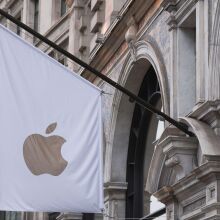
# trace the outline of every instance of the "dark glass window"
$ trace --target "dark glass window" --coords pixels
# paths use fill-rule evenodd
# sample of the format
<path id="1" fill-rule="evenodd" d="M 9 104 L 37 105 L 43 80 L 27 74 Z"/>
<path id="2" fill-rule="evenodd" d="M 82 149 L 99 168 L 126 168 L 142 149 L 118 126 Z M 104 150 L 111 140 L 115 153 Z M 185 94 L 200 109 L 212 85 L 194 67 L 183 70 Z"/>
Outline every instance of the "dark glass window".
<path id="1" fill-rule="evenodd" d="M 19 35 L 20 37 L 21 33 L 21 29 L 18 25 L 16 28 L 16 32 L 18 36 Z M 21 21 L 21 15 L 19 13 L 19 16 L 17 18 L 18 21 Z"/>
<path id="2" fill-rule="evenodd" d="M 66 0 L 61 0 L 61 16 L 62 16 L 66 13 L 67 9 L 67 7 L 65 1 Z"/>
<path id="3" fill-rule="evenodd" d="M 35 3 L 34 8 L 34 30 L 38 31 L 39 27 L 39 0 L 35 0 L 34 5 Z"/>
<path id="4" fill-rule="evenodd" d="M 56 220 L 60 213 L 58 212 L 52 212 L 54 213 L 49 213 L 49 220 Z"/>
<path id="5" fill-rule="evenodd" d="M 150 112 L 140 106 L 141 105 L 136 104 L 134 110 L 130 133 L 128 154 L 127 161 L 127 178 L 128 186 L 126 198 L 126 218 L 130 218 L 130 219 L 143 217 L 144 213 L 144 209 L 149 207 L 144 207 L 145 200 L 144 193 L 144 170 L 146 161 L 145 156 L 147 151 L 149 158 L 151 158 L 153 151 L 153 144 L 152 144 L 156 137 L 158 121 L 157 117 Z M 146 73 L 141 86 L 139 92 L 138 96 L 156 108 L 161 110 L 161 97 L 159 83 L 155 72 L 152 66 Z"/>
<path id="6" fill-rule="evenodd" d="M 0 211 L 0 220 L 5 220 L 5 211 Z"/>

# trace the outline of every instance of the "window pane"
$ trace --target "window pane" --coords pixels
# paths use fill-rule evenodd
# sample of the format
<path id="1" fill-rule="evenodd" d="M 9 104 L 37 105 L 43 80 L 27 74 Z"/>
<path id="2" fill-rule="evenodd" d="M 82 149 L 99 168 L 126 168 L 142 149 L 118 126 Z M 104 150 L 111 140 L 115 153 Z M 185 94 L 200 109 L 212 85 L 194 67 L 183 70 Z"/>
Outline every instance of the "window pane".
<path id="1" fill-rule="evenodd" d="M 34 15 L 34 30 L 38 31 L 39 25 L 39 0 L 35 0 Z"/>
<path id="2" fill-rule="evenodd" d="M 0 220 L 4 220 L 5 218 L 5 211 L 0 211 Z"/>
<path id="3" fill-rule="evenodd" d="M 7 220 L 21 220 L 21 213 L 17 212 L 6 212 L 5 217 L 4 219 Z"/>
<path id="4" fill-rule="evenodd" d="M 49 220 L 56 220 L 60 213 L 58 212 L 52 212 L 54 213 L 49 213 Z"/>
<path id="5" fill-rule="evenodd" d="M 66 5 L 65 0 L 61 0 L 61 16 L 62 16 L 66 13 L 67 9 Z"/>

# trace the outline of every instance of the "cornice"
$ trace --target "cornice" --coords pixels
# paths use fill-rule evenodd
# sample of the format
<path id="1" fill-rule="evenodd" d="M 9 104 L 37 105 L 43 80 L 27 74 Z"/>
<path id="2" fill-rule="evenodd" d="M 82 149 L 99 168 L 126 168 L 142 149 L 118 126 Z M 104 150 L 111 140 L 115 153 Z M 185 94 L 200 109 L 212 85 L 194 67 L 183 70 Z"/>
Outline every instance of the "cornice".
<path id="1" fill-rule="evenodd" d="M 208 124 L 213 128 L 214 128 L 216 123 L 220 120 L 220 100 L 215 100 L 217 101 L 207 101 L 198 106 L 196 106 L 193 110 L 193 111 L 189 116 L 193 118 L 197 118 L 199 120 L 204 122 Z"/>
<path id="2" fill-rule="evenodd" d="M 177 9 L 177 5 L 179 1 L 180 3 L 180 0 L 164 0 L 161 5 L 164 9 L 165 10 L 169 12 L 174 11 L 178 10 Z"/>
<path id="3" fill-rule="evenodd" d="M 176 12 L 175 16 L 177 20 L 177 23 L 181 23 L 182 21 L 183 19 L 184 21 L 185 16 L 189 14 L 194 10 L 195 10 L 195 7 L 198 0 L 185 0 L 183 4 L 181 6 Z"/>
<path id="4" fill-rule="evenodd" d="M 165 0 L 162 4 L 163 8 L 170 13 L 170 15 L 167 21 L 167 23 L 170 27 L 170 31 L 171 30 L 181 25 L 181 24 L 185 19 L 185 18 L 195 10 L 196 4 L 199 0 Z"/>
<path id="5" fill-rule="evenodd" d="M 193 188 L 197 187 L 199 183 L 199 185 L 206 185 L 210 182 L 212 182 L 215 178 L 219 179 L 220 173 L 220 161 L 211 161 L 207 162 L 195 169 L 188 175 L 180 180 L 176 183 L 171 186 L 165 186 L 155 193 L 153 194 L 161 201 L 167 201 L 172 197 L 183 197 L 186 193 L 186 191 L 190 191 Z"/>
<path id="6" fill-rule="evenodd" d="M 10 8 L 12 4 L 16 3 L 16 0 L 5 0 L 5 4 L 6 5 L 3 5 L 4 8 L 2 9 L 6 10 Z M 0 2 L 1 4 L 3 2 L 4 3 L 4 1 L 2 0 Z M 20 0 L 18 1 L 22 2 Z"/>
<path id="7" fill-rule="evenodd" d="M 55 37 L 57 38 L 52 40 L 55 42 L 57 42 L 63 35 L 69 31 L 69 25 L 68 21 L 69 19 L 69 15 L 71 10 L 68 11 L 68 12 L 55 23 L 55 24 L 43 35 L 47 38 L 51 39 L 51 36 L 56 32 L 60 30 L 60 27 L 66 23 L 68 23 L 67 26 L 66 30 L 65 30 L 57 37 Z M 42 41 L 38 41 L 35 45 L 37 47 L 42 47 L 40 46 L 44 43 Z"/>

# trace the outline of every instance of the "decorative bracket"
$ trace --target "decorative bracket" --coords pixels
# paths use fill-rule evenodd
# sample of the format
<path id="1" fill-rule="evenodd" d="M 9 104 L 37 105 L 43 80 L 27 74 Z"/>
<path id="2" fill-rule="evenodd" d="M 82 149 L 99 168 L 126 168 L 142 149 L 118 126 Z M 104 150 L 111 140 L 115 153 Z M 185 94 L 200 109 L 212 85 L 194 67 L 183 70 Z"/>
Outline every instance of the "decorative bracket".
<path id="1" fill-rule="evenodd" d="M 137 25 L 133 17 L 129 20 L 128 25 L 129 27 L 125 35 L 125 39 L 128 45 L 129 49 L 133 62 L 136 62 L 137 60 L 137 53 L 136 49 L 137 50 L 135 45 L 137 36 Z"/>

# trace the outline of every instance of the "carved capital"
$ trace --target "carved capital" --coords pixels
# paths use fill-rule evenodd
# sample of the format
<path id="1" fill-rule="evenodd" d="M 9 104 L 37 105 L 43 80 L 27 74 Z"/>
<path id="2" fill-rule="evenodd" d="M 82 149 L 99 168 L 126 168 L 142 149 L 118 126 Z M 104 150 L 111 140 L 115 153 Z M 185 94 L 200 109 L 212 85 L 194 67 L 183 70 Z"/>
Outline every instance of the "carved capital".
<path id="1" fill-rule="evenodd" d="M 173 29 L 176 29 L 177 27 L 177 23 L 176 18 L 174 12 L 171 12 L 171 13 L 168 19 L 167 18 L 167 23 L 169 27 L 169 31 Z"/>
<path id="2" fill-rule="evenodd" d="M 133 63 L 134 62 L 137 60 L 136 55 L 137 57 L 136 47 L 135 45 L 137 37 L 137 24 L 136 24 L 134 19 L 132 17 L 128 23 L 129 27 L 125 35 L 125 39 L 128 45 L 132 59 L 133 59 Z"/>

